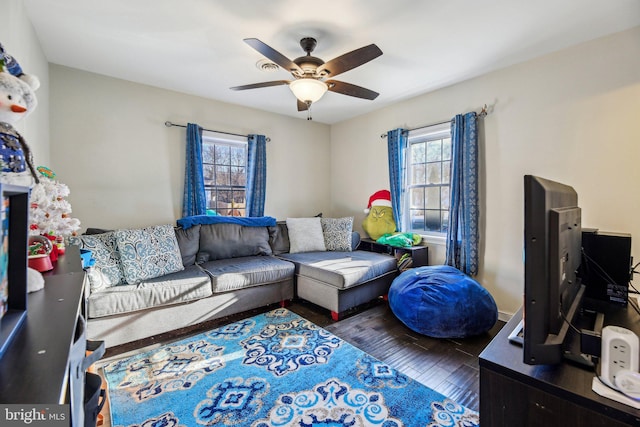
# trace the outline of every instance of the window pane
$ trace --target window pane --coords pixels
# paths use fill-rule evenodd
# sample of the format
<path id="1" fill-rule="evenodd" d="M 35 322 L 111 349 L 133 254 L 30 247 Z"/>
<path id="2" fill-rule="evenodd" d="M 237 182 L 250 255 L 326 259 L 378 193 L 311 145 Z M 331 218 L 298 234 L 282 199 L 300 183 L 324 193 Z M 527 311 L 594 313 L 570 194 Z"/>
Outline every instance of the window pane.
<path id="1" fill-rule="evenodd" d="M 446 184 L 450 183 L 450 174 L 451 162 L 449 161 L 443 161 L 442 164 L 443 173 L 442 178 L 442 183 Z"/>
<path id="2" fill-rule="evenodd" d="M 215 148 L 215 163 L 219 165 L 229 165 L 230 163 L 230 148 L 229 146 L 221 145 L 216 145 Z"/>
<path id="3" fill-rule="evenodd" d="M 410 206 L 413 210 L 413 208 L 424 209 L 425 205 L 424 194 L 424 188 L 420 187 L 421 188 L 411 188 L 410 192 L 410 196 L 411 204 Z"/>
<path id="4" fill-rule="evenodd" d="M 441 183 L 441 162 L 435 163 L 430 163 L 426 165 L 427 169 L 427 184 L 437 184 Z"/>
<path id="5" fill-rule="evenodd" d="M 245 190 L 234 190 L 233 200 L 235 204 L 239 205 L 243 205 L 240 207 L 244 207 L 246 202 L 246 194 Z"/>
<path id="6" fill-rule="evenodd" d="M 451 160 L 451 140 L 452 139 L 448 138 L 447 139 L 443 139 L 443 153 L 442 160 Z"/>
<path id="7" fill-rule="evenodd" d="M 425 170 L 425 164 L 417 164 L 412 166 L 412 184 L 417 185 L 423 185 L 426 183 L 425 178 L 426 177 Z"/>
<path id="8" fill-rule="evenodd" d="M 440 209 L 440 187 L 426 187 L 425 190 L 425 196 L 426 200 L 425 207 L 428 209 Z"/>
<path id="9" fill-rule="evenodd" d="M 203 169 L 204 181 L 205 186 L 215 185 L 215 178 L 214 167 L 211 165 L 203 165 Z"/>
<path id="10" fill-rule="evenodd" d="M 443 210 L 442 213 L 442 232 L 447 234 L 448 228 L 449 213 L 448 210 Z"/>
<path id="11" fill-rule="evenodd" d="M 417 143 L 411 145 L 411 162 L 414 163 L 421 163 L 425 162 L 425 143 Z"/>
<path id="12" fill-rule="evenodd" d="M 216 174 L 215 183 L 217 185 L 226 185 L 226 186 L 230 185 L 230 167 L 228 166 L 215 166 L 215 176 Z"/>
<path id="13" fill-rule="evenodd" d="M 426 160 L 427 162 L 442 161 L 442 140 L 437 140 L 428 142 L 427 151 L 427 155 Z"/>
<path id="14" fill-rule="evenodd" d="M 212 144 L 203 144 L 203 163 L 213 163 L 214 161 L 215 146 Z"/>
<path id="15" fill-rule="evenodd" d="M 426 210 L 425 213 L 425 228 L 427 231 L 440 232 L 441 230 L 441 210 Z"/>
<path id="16" fill-rule="evenodd" d="M 450 195 L 449 191 L 450 187 L 448 186 L 442 186 L 441 189 L 441 209 L 442 209 L 448 212 L 450 205 Z"/>
<path id="17" fill-rule="evenodd" d="M 232 194 L 231 190 L 218 188 L 217 195 L 216 206 L 218 209 L 225 208 L 230 208 L 230 204 L 232 201 Z"/>
<path id="18" fill-rule="evenodd" d="M 425 215 L 424 217 L 425 211 L 423 210 L 414 209 L 410 210 L 410 226 L 412 230 L 424 230 L 424 223 Z"/>
<path id="19" fill-rule="evenodd" d="M 246 212 L 246 198 L 244 190 L 235 190 L 233 194 L 233 203 L 232 216 L 245 216 Z"/>
<path id="20" fill-rule="evenodd" d="M 231 165 L 234 166 L 245 166 L 245 157 L 246 150 L 242 147 L 232 147 L 231 150 Z"/>
<path id="21" fill-rule="evenodd" d="M 246 177 L 245 168 L 243 167 L 234 167 L 233 165 L 230 169 L 231 177 L 231 185 L 234 186 L 243 186 L 243 188 L 246 184 Z"/>

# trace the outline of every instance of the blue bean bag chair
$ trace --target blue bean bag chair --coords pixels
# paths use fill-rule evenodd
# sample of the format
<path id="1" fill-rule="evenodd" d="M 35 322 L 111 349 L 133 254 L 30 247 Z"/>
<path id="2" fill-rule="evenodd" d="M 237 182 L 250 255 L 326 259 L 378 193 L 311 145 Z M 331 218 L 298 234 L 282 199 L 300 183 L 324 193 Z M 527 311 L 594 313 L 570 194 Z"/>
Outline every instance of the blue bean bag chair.
<path id="1" fill-rule="evenodd" d="M 437 338 L 460 338 L 482 334 L 492 328 L 497 320 L 497 306 L 491 294 L 477 282 L 454 267 L 442 265 L 415 268 L 405 271 L 394 280 L 388 292 L 388 299 L 391 310 L 406 326 L 418 333 Z"/>

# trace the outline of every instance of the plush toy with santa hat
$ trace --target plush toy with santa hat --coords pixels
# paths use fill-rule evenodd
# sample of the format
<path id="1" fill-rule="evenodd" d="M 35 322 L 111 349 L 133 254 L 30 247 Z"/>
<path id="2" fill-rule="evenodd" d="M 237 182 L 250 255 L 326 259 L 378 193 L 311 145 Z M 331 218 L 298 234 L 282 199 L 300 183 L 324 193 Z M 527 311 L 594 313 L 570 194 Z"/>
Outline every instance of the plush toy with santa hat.
<path id="1" fill-rule="evenodd" d="M 367 215 L 362 224 L 364 231 L 368 234 L 371 239 L 377 240 L 385 234 L 394 233 L 396 230 L 396 224 L 394 219 L 391 201 L 391 193 L 387 190 L 378 190 L 370 196 L 368 206 L 364 211 Z"/>

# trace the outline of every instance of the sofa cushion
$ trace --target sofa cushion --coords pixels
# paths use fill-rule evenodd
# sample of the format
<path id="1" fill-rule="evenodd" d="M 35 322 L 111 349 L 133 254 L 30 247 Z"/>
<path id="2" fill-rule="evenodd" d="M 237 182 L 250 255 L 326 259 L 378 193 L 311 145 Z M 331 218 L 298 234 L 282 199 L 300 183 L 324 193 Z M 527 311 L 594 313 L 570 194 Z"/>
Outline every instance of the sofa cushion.
<path id="1" fill-rule="evenodd" d="M 294 265 L 289 262 L 281 260 L 272 256 L 254 256 L 250 257 L 244 257 L 211 261 L 205 263 L 199 266 L 211 275 L 212 287 L 214 293 L 219 293 L 260 285 L 278 282 L 289 279 L 293 280 L 294 274 Z"/>
<path id="2" fill-rule="evenodd" d="M 353 217 L 345 217 L 343 218 L 321 218 L 321 223 L 326 249 L 328 251 L 352 251 L 352 239 Z"/>
<path id="3" fill-rule="evenodd" d="M 383 275 L 397 271 L 397 261 L 394 256 L 364 251 L 342 252 L 315 252 L 292 254 L 281 254 L 281 258 L 293 262 L 296 266 L 296 274 L 324 282 L 339 289 L 344 289 L 356 286 Z"/>
<path id="4" fill-rule="evenodd" d="M 125 278 L 128 284 L 136 284 L 146 280 L 176 272 L 184 269 L 176 236 L 173 225 L 160 225 L 140 229 L 120 230 L 115 231 L 115 236 Z"/>
<path id="5" fill-rule="evenodd" d="M 92 292 L 88 300 L 88 309 L 90 318 L 102 317 L 116 314 L 132 312 L 159 306 L 180 303 L 204 298 L 212 295 L 210 277 L 197 266 L 193 265 L 181 271 L 143 281 L 135 285 L 126 285 L 106 288 L 98 292 Z"/>
<path id="6" fill-rule="evenodd" d="M 314 217 L 312 218 L 287 218 L 286 222 L 288 230 L 290 245 L 290 253 L 312 252 L 319 251 L 326 251 L 324 236 L 322 232 L 321 217 Z"/>
<path id="7" fill-rule="evenodd" d="M 177 227 L 174 229 L 178 245 L 181 255 L 183 266 L 185 267 L 192 265 L 196 262 L 196 256 L 199 250 L 200 230 L 200 225 L 198 224 L 186 229 L 181 227 Z"/>
<path id="8" fill-rule="evenodd" d="M 201 225 L 200 232 L 200 253 L 206 254 L 198 254 L 198 258 L 202 260 L 206 259 L 210 261 L 233 258 L 260 255 L 271 255 L 272 253 L 269 243 L 269 235 L 267 227 L 252 227 L 235 224 L 225 223 L 211 224 Z"/>
<path id="9" fill-rule="evenodd" d="M 90 288 L 92 292 L 116 285 L 126 284 L 120 260 L 120 255 L 118 251 L 114 232 L 106 232 L 106 233 L 91 235 L 84 235 L 70 238 L 70 244 L 77 245 L 82 249 L 86 249 L 92 251 L 92 258 L 95 259 L 95 264 L 87 270 L 87 275 L 89 280 Z"/>

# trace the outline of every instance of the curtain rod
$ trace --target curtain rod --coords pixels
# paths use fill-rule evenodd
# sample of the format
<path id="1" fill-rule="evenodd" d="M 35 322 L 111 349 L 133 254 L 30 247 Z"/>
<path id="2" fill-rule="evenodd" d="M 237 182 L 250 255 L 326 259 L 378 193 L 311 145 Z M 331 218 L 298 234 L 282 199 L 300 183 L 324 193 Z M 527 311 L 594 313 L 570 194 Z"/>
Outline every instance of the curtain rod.
<path id="1" fill-rule="evenodd" d="M 448 121 L 444 121 L 427 125 L 421 126 L 415 128 L 407 129 L 407 131 L 412 131 L 429 127 L 434 126 L 450 123 L 452 120 L 446 120 Z M 487 109 L 487 105 L 485 104 L 478 115 L 479 119 L 485 117 L 488 113 Z M 387 133 L 385 133 L 380 135 L 380 138 L 385 138 L 387 137 Z"/>
<path id="2" fill-rule="evenodd" d="M 206 131 L 219 133 L 229 135 L 245 137 L 248 137 L 248 135 L 245 135 L 228 132 L 213 130 L 202 128 L 202 129 Z M 177 127 L 187 128 L 187 126 L 185 125 L 177 124 L 173 123 L 170 121 L 165 121 L 165 126 L 170 127 L 176 126 Z M 266 137 L 266 142 L 270 142 L 271 141 L 269 137 Z"/>

